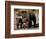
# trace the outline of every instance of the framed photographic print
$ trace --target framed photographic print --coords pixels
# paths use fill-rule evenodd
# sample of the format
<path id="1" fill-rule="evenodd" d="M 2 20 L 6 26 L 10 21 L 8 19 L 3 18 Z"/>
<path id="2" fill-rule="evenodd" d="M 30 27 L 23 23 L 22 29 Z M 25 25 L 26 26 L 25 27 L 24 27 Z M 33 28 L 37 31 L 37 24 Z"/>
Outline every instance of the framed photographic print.
<path id="1" fill-rule="evenodd" d="M 44 3 L 40 3 L 32 2 L 24 2 L 10 1 L 5 1 L 5 8 L 6 6 L 5 11 L 6 11 L 5 16 L 6 21 L 5 22 L 5 38 L 10 38 L 23 37 L 29 37 L 40 36 L 44 36 L 45 34 L 45 6 L 44 8 L 45 4 Z"/>

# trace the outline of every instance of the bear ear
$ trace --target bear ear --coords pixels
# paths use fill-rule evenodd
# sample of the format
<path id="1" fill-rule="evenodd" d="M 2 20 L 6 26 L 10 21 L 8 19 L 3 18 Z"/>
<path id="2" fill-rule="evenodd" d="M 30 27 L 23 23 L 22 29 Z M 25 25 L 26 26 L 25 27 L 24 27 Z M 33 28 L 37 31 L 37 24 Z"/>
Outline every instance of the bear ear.
<path id="1" fill-rule="evenodd" d="M 26 11 L 22 11 L 22 13 L 28 13 Z"/>

